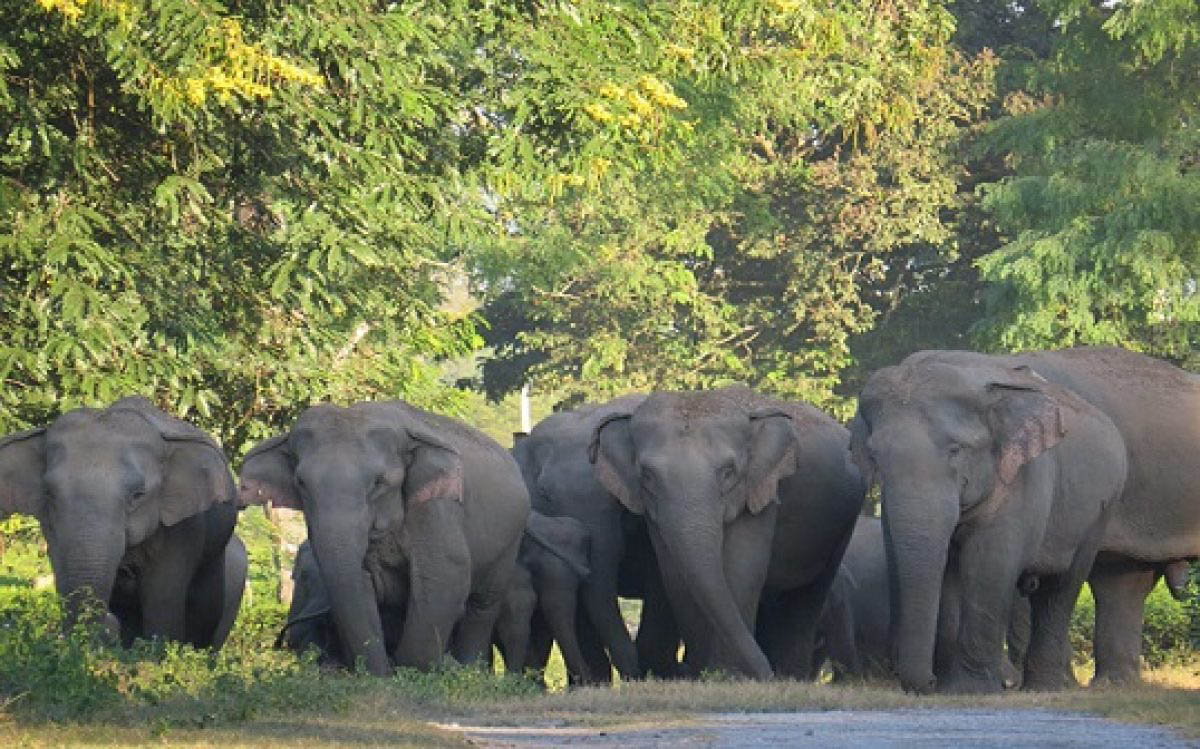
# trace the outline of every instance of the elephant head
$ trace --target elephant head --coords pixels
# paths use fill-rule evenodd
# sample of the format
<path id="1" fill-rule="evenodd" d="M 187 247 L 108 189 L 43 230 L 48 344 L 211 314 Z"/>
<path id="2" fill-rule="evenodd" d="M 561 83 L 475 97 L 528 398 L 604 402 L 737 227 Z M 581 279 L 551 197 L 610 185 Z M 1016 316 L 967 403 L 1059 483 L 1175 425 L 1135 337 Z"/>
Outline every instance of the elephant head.
<path id="1" fill-rule="evenodd" d="M 860 395 L 858 411 L 851 425 L 851 456 L 863 474 L 882 483 L 882 516 L 893 603 L 893 638 L 897 668 L 904 688 L 924 693 L 934 688 L 933 662 L 941 589 L 953 536 L 958 528 L 1000 512 L 1026 466 L 1064 439 L 1081 402 L 1065 389 L 1048 382 L 1027 367 L 1010 366 L 1002 360 L 969 353 L 923 352 L 873 374 Z"/>
<path id="2" fill-rule="evenodd" d="M 392 580 L 372 579 L 366 571 L 368 545 L 375 539 L 397 538 L 407 513 L 419 505 L 442 498 L 461 505 L 463 489 L 463 466 L 458 452 L 411 414 L 403 404 L 366 403 L 346 408 L 322 404 L 303 411 L 290 432 L 271 438 L 249 451 L 241 469 L 241 501 L 246 504 L 266 502 L 303 511 L 312 547 L 346 653 L 354 660 L 362 657 L 369 672 L 380 675 L 391 672 L 377 601 L 384 597 L 404 599 L 408 592 L 396 593 L 382 589 Z M 421 543 L 437 543 L 439 539 L 426 539 Z M 433 579 L 439 572 L 432 570 L 427 573 Z"/>
<path id="3" fill-rule="evenodd" d="M 731 592 L 723 564 L 723 546 L 726 526 L 746 514 L 759 515 L 777 500 L 777 482 L 795 471 L 796 440 L 789 415 L 777 409 L 758 410 L 753 392 L 741 388 L 717 391 L 653 393 L 633 410 L 609 414 L 595 427 L 590 450 L 596 478 L 631 512 L 645 515 L 671 600 L 689 600 L 704 619 L 713 641 L 725 652 L 708 664 L 759 677 L 769 677 L 771 670 Z M 694 640 L 688 647 L 700 651 Z"/>
<path id="4" fill-rule="evenodd" d="M 67 625 L 73 624 L 87 590 L 102 602 L 109 601 L 119 565 L 127 549 L 143 542 L 162 526 L 172 526 L 221 502 L 233 502 L 236 494 L 227 463 L 219 446 L 206 433 L 157 409 L 144 397 L 127 397 L 102 410 L 79 408 L 64 414 L 47 426 L 15 434 L 0 440 L 0 516 L 16 512 L 37 516 L 47 541 L 58 592 L 68 601 Z"/>

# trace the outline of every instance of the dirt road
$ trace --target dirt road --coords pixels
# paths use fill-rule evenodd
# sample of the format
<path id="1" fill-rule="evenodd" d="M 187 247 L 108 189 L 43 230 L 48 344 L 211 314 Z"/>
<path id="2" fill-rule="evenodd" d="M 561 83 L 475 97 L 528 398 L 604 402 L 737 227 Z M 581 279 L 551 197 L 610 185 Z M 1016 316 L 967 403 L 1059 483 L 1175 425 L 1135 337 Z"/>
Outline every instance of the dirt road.
<path id="1" fill-rule="evenodd" d="M 527 727 L 446 726 L 463 732 L 475 744 L 487 747 L 619 746 L 623 749 L 675 746 L 759 747 L 763 746 L 814 747 L 876 747 L 901 746 L 942 747 L 1088 747 L 1103 746 L 1144 749 L 1200 747 L 1200 742 L 1189 741 L 1161 728 L 1123 724 L 1092 716 L 1045 710 L 968 710 L 939 708 L 873 711 L 824 711 L 750 714 L 738 713 L 705 714 L 679 724 L 608 729 L 545 726 Z"/>

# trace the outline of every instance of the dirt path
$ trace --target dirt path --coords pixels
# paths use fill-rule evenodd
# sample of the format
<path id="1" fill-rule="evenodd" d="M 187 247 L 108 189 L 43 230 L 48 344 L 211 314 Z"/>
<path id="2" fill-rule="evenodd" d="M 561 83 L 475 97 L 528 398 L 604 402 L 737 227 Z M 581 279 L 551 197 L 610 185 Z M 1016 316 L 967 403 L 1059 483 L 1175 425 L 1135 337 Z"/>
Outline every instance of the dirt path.
<path id="1" fill-rule="evenodd" d="M 694 721 L 677 725 L 618 728 L 443 726 L 463 732 L 473 744 L 488 747 L 619 746 L 625 749 L 674 746 L 758 747 L 762 746 L 849 747 L 919 746 L 924 747 L 1010 747 L 1017 746 L 1062 747 L 1103 746 L 1144 749 L 1200 747 L 1200 743 L 1183 739 L 1164 729 L 1118 723 L 1087 715 L 1041 710 L 961 710 L 927 709 L 874 711 L 823 711 L 755 714 L 723 713 L 700 715 Z"/>

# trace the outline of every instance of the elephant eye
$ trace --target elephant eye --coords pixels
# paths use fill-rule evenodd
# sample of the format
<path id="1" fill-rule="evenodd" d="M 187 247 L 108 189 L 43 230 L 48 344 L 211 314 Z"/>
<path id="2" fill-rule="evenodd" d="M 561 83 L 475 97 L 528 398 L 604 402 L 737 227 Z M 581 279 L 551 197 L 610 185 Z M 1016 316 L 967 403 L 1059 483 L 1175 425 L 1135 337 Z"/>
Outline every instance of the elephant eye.
<path id="1" fill-rule="evenodd" d="M 949 447 L 948 452 L 949 457 L 953 459 L 957 458 L 960 454 L 962 450 L 962 445 L 954 444 Z"/>
<path id="2" fill-rule="evenodd" d="M 736 464 L 731 462 L 722 466 L 719 470 L 719 474 L 721 481 L 725 484 L 731 483 L 736 476 Z"/>

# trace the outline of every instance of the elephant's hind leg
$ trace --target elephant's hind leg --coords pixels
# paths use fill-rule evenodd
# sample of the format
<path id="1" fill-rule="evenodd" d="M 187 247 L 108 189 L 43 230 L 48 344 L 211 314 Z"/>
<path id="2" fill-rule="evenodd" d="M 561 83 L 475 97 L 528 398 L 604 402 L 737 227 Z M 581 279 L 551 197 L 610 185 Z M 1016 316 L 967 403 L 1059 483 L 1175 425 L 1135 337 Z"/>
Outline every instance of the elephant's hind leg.
<path id="1" fill-rule="evenodd" d="M 1096 669 L 1093 683 L 1111 682 L 1116 683 L 1135 682 L 1140 679 L 1140 651 L 1145 599 L 1156 581 L 1158 574 L 1153 565 L 1126 559 L 1108 560 L 1098 559 L 1089 577 L 1095 600 L 1096 617 L 1094 646 Z"/>

